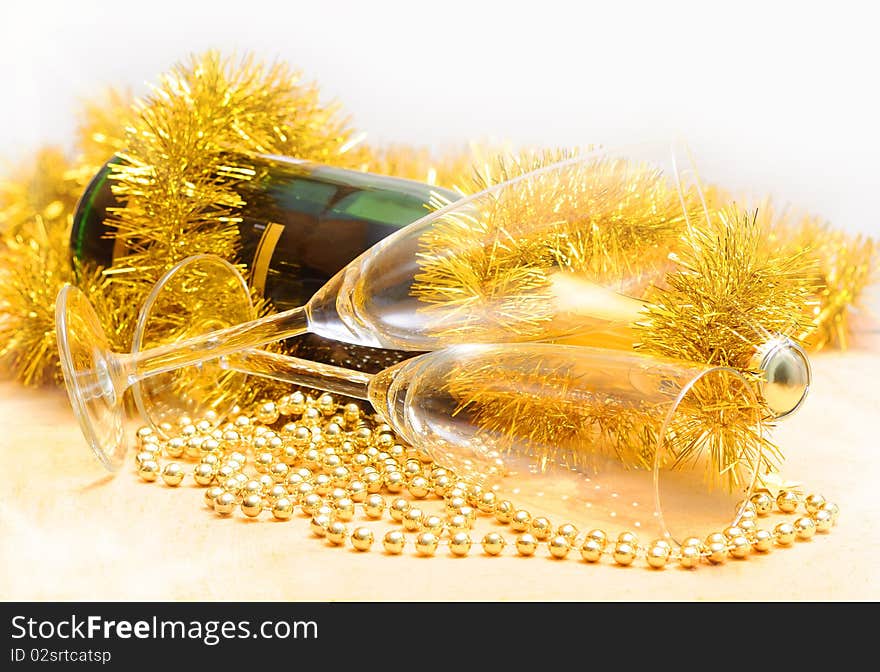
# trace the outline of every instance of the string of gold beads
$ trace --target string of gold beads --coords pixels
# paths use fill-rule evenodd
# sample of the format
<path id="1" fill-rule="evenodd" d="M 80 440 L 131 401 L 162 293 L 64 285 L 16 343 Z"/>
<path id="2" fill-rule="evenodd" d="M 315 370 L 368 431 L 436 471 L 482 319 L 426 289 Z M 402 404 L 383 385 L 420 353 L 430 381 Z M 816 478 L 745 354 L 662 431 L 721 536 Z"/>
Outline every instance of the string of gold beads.
<path id="1" fill-rule="evenodd" d="M 204 487 L 204 503 L 221 518 L 238 513 L 251 519 L 266 515 L 282 522 L 301 515 L 309 519 L 311 534 L 333 546 L 351 545 L 357 551 L 370 552 L 380 535 L 384 553 L 395 556 L 410 551 L 421 556 L 433 556 L 444 546 L 453 557 L 468 556 L 475 547 L 473 529 L 478 518 L 490 518 L 516 533 L 512 540 L 499 531 L 489 531 L 478 540 L 483 553 L 491 558 L 507 554 L 533 556 L 543 549 L 555 559 L 578 557 L 591 564 L 606 562 L 628 567 L 638 561 L 656 570 L 673 563 L 686 568 L 759 554 L 831 531 L 840 509 L 819 495 L 802 496 L 793 490 L 783 490 L 774 498 L 766 492 L 755 493 L 745 505 L 737 523 L 704 538 L 688 537 L 678 547 L 661 538 L 644 543 L 632 532 L 623 532 L 613 539 L 599 528 L 582 533 L 570 522 L 554 527 L 548 518 L 534 514 L 436 464 L 422 451 L 401 444 L 388 426 L 353 403 L 339 405 L 328 393 L 314 397 L 299 392 L 257 405 L 250 415 L 236 411 L 231 421 L 217 426 L 214 417 L 196 421 L 182 415 L 175 426 L 162 426 L 164 438 L 147 426 L 137 430 L 136 472 L 146 482 L 161 480 L 168 487 L 179 487 L 188 474 L 197 485 Z M 395 526 L 378 536 L 368 525 L 349 526 L 359 515 L 366 521 L 380 521 L 386 514 Z M 794 515 L 768 529 L 757 524 L 772 513 Z M 421 500 L 440 500 L 443 510 L 439 516 L 418 506 Z"/>

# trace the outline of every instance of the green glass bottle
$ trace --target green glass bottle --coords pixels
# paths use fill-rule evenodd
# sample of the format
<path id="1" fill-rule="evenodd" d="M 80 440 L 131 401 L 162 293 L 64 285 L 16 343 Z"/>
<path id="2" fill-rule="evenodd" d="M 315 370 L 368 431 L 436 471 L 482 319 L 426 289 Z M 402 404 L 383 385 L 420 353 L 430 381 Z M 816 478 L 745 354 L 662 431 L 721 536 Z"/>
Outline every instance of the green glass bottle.
<path id="1" fill-rule="evenodd" d="M 253 178 L 238 185 L 237 189 L 245 203 L 240 212 L 240 257 L 249 267 L 248 282 L 280 310 L 302 305 L 337 272 L 360 254 L 391 233 L 427 214 L 429 201 L 434 194 L 453 201 L 460 197 L 457 193 L 414 181 L 331 167 L 278 156 L 247 157 L 246 163 L 257 171 Z M 107 266 L 125 252 L 124 241 L 113 238 L 113 228 L 107 225 L 108 209 L 122 206 L 111 190 L 112 159 L 96 174 L 82 195 L 74 216 L 71 238 L 71 252 L 76 259 Z M 309 334 L 289 340 L 290 352 L 315 360 L 355 367 L 367 371 L 377 371 L 414 353 L 401 353 L 347 345 Z"/>

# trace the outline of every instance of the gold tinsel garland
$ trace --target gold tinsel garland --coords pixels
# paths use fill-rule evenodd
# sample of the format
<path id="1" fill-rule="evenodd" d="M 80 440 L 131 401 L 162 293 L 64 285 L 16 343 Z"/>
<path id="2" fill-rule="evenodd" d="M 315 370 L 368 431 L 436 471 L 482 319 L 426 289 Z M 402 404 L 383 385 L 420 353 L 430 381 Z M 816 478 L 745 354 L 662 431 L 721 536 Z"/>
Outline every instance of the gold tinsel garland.
<path id="1" fill-rule="evenodd" d="M 422 180 L 468 194 L 561 155 L 537 152 L 513 158 L 507 149 L 476 146 L 437 157 L 422 149 L 402 146 L 379 148 L 362 146 L 335 106 L 320 103 L 318 89 L 282 63 L 268 67 L 249 57 L 233 61 L 210 51 L 170 70 L 148 96 L 135 102 L 124 92 L 113 91 L 85 108 L 74 161 L 55 149 L 41 150 L 28 165 L 11 169 L 0 187 L 0 366 L 5 374 L 29 385 L 59 381 L 52 310 L 55 294 L 66 281 L 78 284 L 102 309 L 115 348 L 129 349 L 134 315 L 154 281 L 175 262 L 198 251 L 212 253 L 236 261 L 235 226 L 242 201 L 235 185 L 248 177 L 248 164 L 229 162 L 227 153 L 269 152 Z M 756 322 L 797 336 L 812 348 L 846 346 L 849 313 L 872 278 L 879 249 L 875 240 L 844 234 L 812 219 L 774 218 L 767 206 L 753 214 L 721 214 L 724 228 L 686 232 L 679 265 L 652 298 L 651 331 L 643 345 L 653 352 L 714 362 L 736 358 L 735 338 L 750 344 Z M 69 229 L 75 202 L 88 180 L 114 152 L 124 152 L 114 175 L 115 191 L 125 205 L 113 213 L 113 223 L 129 248 L 109 269 L 73 269 L 68 252 Z M 720 306 L 707 301 L 708 295 L 740 301 L 752 287 L 755 291 L 735 312 L 744 329 L 726 326 L 727 345 L 697 340 L 677 329 L 668 307 L 684 299 L 701 299 L 702 307 L 675 318 L 702 327 L 717 316 Z M 694 284 L 694 273 L 712 272 L 712 266 L 739 279 L 741 287 Z M 784 242 L 773 260 L 755 242 L 761 231 Z M 812 263 L 808 288 L 800 287 L 778 303 L 785 286 Z M 695 245 L 715 247 L 713 254 L 697 261 L 686 251 Z M 633 259 L 631 245 L 612 251 L 612 262 Z M 711 207 L 721 209 L 724 198 L 709 188 Z M 765 270 L 776 265 L 781 274 L 767 286 Z M 586 258 L 561 261 L 575 265 L 588 262 Z M 605 243 L 596 248 L 608 253 Z"/>

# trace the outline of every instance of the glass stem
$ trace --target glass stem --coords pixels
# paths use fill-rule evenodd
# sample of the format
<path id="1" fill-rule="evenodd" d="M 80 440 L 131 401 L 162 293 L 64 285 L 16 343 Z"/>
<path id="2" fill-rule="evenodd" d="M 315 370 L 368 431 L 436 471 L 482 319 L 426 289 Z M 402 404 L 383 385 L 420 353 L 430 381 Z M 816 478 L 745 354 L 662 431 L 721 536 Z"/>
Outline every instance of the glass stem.
<path id="1" fill-rule="evenodd" d="M 306 305 L 262 318 L 173 343 L 122 356 L 118 363 L 124 371 L 129 385 L 141 379 L 230 354 L 237 351 L 255 347 L 308 332 L 309 326 L 308 306 Z"/>
<path id="2" fill-rule="evenodd" d="M 222 359 L 224 368 L 294 384 L 306 386 L 367 401 L 369 383 L 374 378 L 372 374 L 296 358 L 255 349 L 250 349 L 240 352 L 236 352 Z"/>

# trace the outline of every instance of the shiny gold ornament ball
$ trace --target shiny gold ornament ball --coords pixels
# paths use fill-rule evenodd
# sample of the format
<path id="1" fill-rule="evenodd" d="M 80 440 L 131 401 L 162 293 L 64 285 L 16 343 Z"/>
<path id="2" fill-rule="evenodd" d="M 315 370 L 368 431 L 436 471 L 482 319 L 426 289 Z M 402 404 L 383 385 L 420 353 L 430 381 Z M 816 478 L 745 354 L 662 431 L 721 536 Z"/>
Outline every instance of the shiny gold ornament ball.
<path id="1" fill-rule="evenodd" d="M 419 508 L 409 508 L 403 515 L 401 522 L 405 530 L 409 532 L 416 532 L 420 530 L 422 525 L 423 513 Z"/>
<path id="2" fill-rule="evenodd" d="M 533 519 L 530 526 L 530 530 L 535 537 L 540 541 L 547 541 L 552 536 L 552 525 L 549 519 L 545 517 L 538 517 Z"/>
<path id="3" fill-rule="evenodd" d="M 327 533 L 327 529 L 331 522 L 330 516 L 326 514 L 320 514 L 313 516 L 310 522 L 310 529 L 313 535 L 320 537 L 325 537 Z"/>
<path id="4" fill-rule="evenodd" d="M 293 500 L 287 497 L 281 497 L 276 499 L 272 507 L 272 515 L 277 520 L 288 520 L 292 517 L 294 510 L 294 504 Z"/>
<path id="5" fill-rule="evenodd" d="M 837 504 L 830 502 L 825 502 L 822 506 L 820 510 L 828 511 L 831 515 L 832 520 L 832 524 L 836 524 L 839 514 L 839 508 Z"/>
<path id="6" fill-rule="evenodd" d="M 444 527 L 444 520 L 439 516 L 433 515 L 423 517 L 422 522 L 422 530 L 432 532 L 439 536 L 442 534 Z"/>
<path id="7" fill-rule="evenodd" d="M 336 546 L 344 544 L 347 536 L 347 529 L 344 523 L 340 521 L 333 521 L 326 527 L 326 538 L 329 543 Z"/>
<path id="8" fill-rule="evenodd" d="M 159 464 L 154 459 L 149 459 L 139 464 L 137 468 L 137 473 L 142 480 L 149 482 L 155 481 L 159 474 L 160 470 Z"/>
<path id="9" fill-rule="evenodd" d="M 496 519 L 499 523 L 506 524 L 511 523 L 514 511 L 514 505 L 508 500 L 504 500 L 497 503 L 495 507 L 494 514 Z"/>
<path id="10" fill-rule="evenodd" d="M 522 510 L 516 510 L 511 519 L 511 526 L 514 531 L 520 532 L 524 532 L 529 529 L 531 522 L 531 516 L 528 511 Z"/>
<path id="11" fill-rule="evenodd" d="M 409 510 L 411 506 L 408 500 L 401 498 L 396 498 L 391 504 L 389 511 L 390 518 L 396 522 L 402 522 L 404 514 Z"/>
<path id="12" fill-rule="evenodd" d="M 214 487 L 207 488 L 204 493 L 204 499 L 205 503 L 209 508 L 213 509 L 215 499 L 225 492 L 225 490 L 218 486 L 212 486 Z"/>
<path id="13" fill-rule="evenodd" d="M 262 511 L 262 499 L 259 493 L 250 493 L 243 497 L 240 507 L 244 515 L 250 518 L 254 518 L 260 515 Z"/>
<path id="14" fill-rule="evenodd" d="M 430 486 L 428 480 L 422 476 L 415 476 L 410 482 L 408 490 L 412 496 L 417 499 L 425 498 L 430 492 Z"/>
<path id="15" fill-rule="evenodd" d="M 830 531 L 833 525 L 833 520 L 832 515 L 828 510 L 818 509 L 812 516 L 817 532 L 826 533 Z"/>
<path id="16" fill-rule="evenodd" d="M 773 507 L 773 501 L 768 494 L 762 492 L 756 493 L 751 496 L 750 501 L 754 506 L 757 515 L 762 516 L 762 517 L 771 514 Z"/>
<path id="17" fill-rule="evenodd" d="M 496 556 L 503 552 L 505 545 L 505 541 L 503 536 L 497 533 L 487 533 L 482 540 L 482 548 L 487 555 Z"/>
<path id="18" fill-rule="evenodd" d="M 374 536 L 372 531 L 367 527 L 360 526 L 354 530 L 351 535 L 351 545 L 357 550 L 363 552 L 369 551 L 374 541 Z"/>
<path id="19" fill-rule="evenodd" d="M 710 563 L 715 564 L 721 564 L 726 560 L 728 548 L 727 547 L 727 542 L 714 540 L 716 541 L 709 541 L 705 546 L 707 553 L 707 558 Z"/>
<path id="20" fill-rule="evenodd" d="M 581 546 L 580 552 L 583 559 L 588 562 L 598 562 L 601 558 L 604 545 L 595 539 L 588 537 Z"/>
<path id="21" fill-rule="evenodd" d="M 378 519 L 382 517 L 386 507 L 385 499 L 380 494 L 370 494 L 365 499 L 363 505 L 364 514 L 371 519 Z"/>
<path id="22" fill-rule="evenodd" d="M 751 551 L 752 546 L 748 539 L 743 535 L 733 537 L 730 542 L 730 548 L 729 552 L 731 556 L 738 559 L 742 559 L 748 556 Z"/>
<path id="23" fill-rule="evenodd" d="M 789 523 L 778 523 L 774 529 L 774 535 L 778 544 L 784 546 L 790 545 L 794 542 L 796 535 L 795 529 L 793 525 Z"/>
<path id="24" fill-rule="evenodd" d="M 799 501 L 797 494 L 791 491 L 781 491 L 776 499 L 777 506 L 782 513 L 793 513 L 797 508 Z"/>
<path id="25" fill-rule="evenodd" d="M 167 463 L 162 470 L 162 478 L 166 485 L 173 487 L 179 486 L 184 478 L 184 471 L 180 464 L 175 462 Z"/>
<path id="26" fill-rule="evenodd" d="M 630 532 L 624 532 L 619 534 L 617 540 L 618 543 L 628 544 L 633 547 L 635 547 L 638 545 L 638 541 L 637 537 L 634 533 Z"/>
<path id="27" fill-rule="evenodd" d="M 223 493 L 214 499 L 213 508 L 218 515 L 225 516 L 232 514 L 236 504 L 236 498 L 232 493 L 224 491 Z"/>
<path id="28" fill-rule="evenodd" d="M 815 535 L 816 529 L 816 525 L 814 521 L 811 517 L 805 516 L 797 519 L 794 523 L 795 534 L 798 539 L 805 540 L 811 539 Z"/>
<path id="29" fill-rule="evenodd" d="M 452 535 L 449 540 L 449 549 L 452 554 L 461 557 L 465 556 L 469 553 L 472 544 L 470 536 L 465 532 L 459 532 Z"/>
<path id="30" fill-rule="evenodd" d="M 417 536 L 415 544 L 416 552 L 422 556 L 431 556 L 435 554 L 438 547 L 439 541 L 438 537 L 434 533 L 428 532 L 422 532 Z"/>
<path id="31" fill-rule="evenodd" d="M 817 512 L 826 502 L 825 498 L 821 495 L 811 494 L 804 500 L 805 507 L 808 513 L 813 514 Z"/>
<path id="32" fill-rule="evenodd" d="M 208 464 L 200 463 L 195 466 L 193 470 L 193 478 L 198 485 L 203 486 L 209 486 L 215 477 L 214 469 Z"/>
<path id="33" fill-rule="evenodd" d="M 335 502 L 334 508 L 336 513 L 336 516 L 339 520 L 347 522 L 353 520 L 355 513 L 355 506 L 353 501 L 350 498 L 346 497 Z"/>
<path id="34" fill-rule="evenodd" d="M 595 541 L 599 546 L 603 551 L 607 544 L 607 535 L 603 530 L 599 529 L 593 529 L 587 533 L 587 539 Z"/>
<path id="35" fill-rule="evenodd" d="M 700 546 L 682 546 L 679 550 L 679 557 L 678 562 L 680 566 L 687 569 L 691 569 L 697 567 L 701 558 Z M 698 539 L 697 543 L 701 543 Z"/>
<path id="36" fill-rule="evenodd" d="M 558 559 L 563 559 L 567 556 L 571 549 L 571 545 L 568 539 L 562 535 L 556 535 L 551 538 L 548 543 L 548 548 L 552 557 Z"/>
<path id="37" fill-rule="evenodd" d="M 391 530 L 384 535 L 383 542 L 383 547 L 387 553 L 395 555 L 402 553 L 404 549 L 406 538 L 404 534 L 398 530 Z"/>
<path id="38" fill-rule="evenodd" d="M 633 544 L 627 541 L 619 541 L 615 545 L 613 553 L 613 559 L 618 565 L 625 566 L 631 565 L 636 556 L 636 549 Z"/>
<path id="39" fill-rule="evenodd" d="M 771 550 L 773 542 L 773 536 L 770 531 L 763 529 L 756 529 L 753 534 L 751 543 L 754 550 L 758 552 L 765 553 Z"/>
<path id="40" fill-rule="evenodd" d="M 516 550 L 519 555 L 528 557 L 534 554 L 537 550 L 538 542 L 534 535 L 527 533 L 522 533 L 516 539 Z"/>
<path id="41" fill-rule="evenodd" d="M 558 527 L 556 533 L 561 536 L 565 537 L 569 542 L 570 544 L 574 544 L 576 538 L 578 533 L 577 527 L 572 524 L 563 524 Z"/>
<path id="42" fill-rule="evenodd" d="M 670 554 L 669 547 L 655 544 L 648 549 L 646 556 L 646 562 L 651 568 L 660 569 L 666 566 Z"/>

